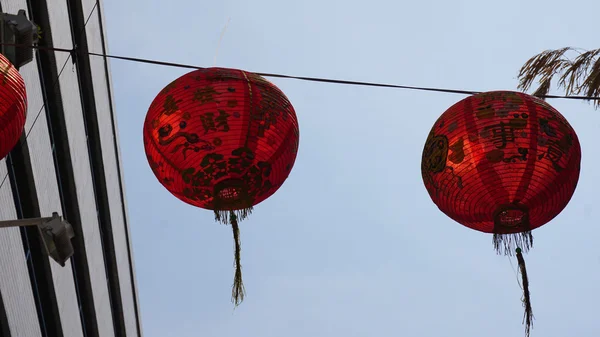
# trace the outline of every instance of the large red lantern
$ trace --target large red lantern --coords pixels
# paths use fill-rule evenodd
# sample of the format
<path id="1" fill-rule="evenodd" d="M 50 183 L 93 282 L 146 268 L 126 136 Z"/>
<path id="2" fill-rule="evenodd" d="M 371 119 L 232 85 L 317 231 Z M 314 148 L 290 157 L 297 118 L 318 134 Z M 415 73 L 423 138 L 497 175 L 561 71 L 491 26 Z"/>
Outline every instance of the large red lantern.
<path id="1" fill-rule="evenodd" d="M 0 54 L 0 149 L 0 159 L 5 158 L 18 142 L 22 134 L 26 119 L 27 107 L 26 90 L 24 81 L 17 69 L 12 64 L 4 55 Z"/>
<path id="2" fill-rule="evenodd" d="M 254 206 L 265 200 L 277 191 L 287 178 L 295 162 L 299 141 L 299 129 L 295 111 L 285 95 L 274 85 L 259 75 L 239 70 L 216 68 L 209 68 L 191 72 L 180 77 L 165 87 L 153 101 L 146 116 L 143 135 L 145 149 L 149 163 L 156 177 L 169 192 L 186 203 L 215 212 L 215 220 L 232 225 L 234 237 L 236 270 L 232 294 L 232 299 L 237 306 L 244 298 L 240 261 L 240 246 L 238 222 L 246 218 Z"/>
<path id="3" fill-rule="evenodd" d="M 493 233 L 493 244 L 498 253 L 510 254 L 515 250 L 523 279 L 526 332 L 528 336 L 533 318 L 529 296 L 528 283 L 522 252 L 526 252 L 533 244 L 532 230 L 549 222 L 565 208 L 574 193 L 579 178 L 581 155 L 580 143 L 573 129 L 562 115 L 545 101 L 523 93 L 504 91 L 493 91 L 470 96 L 453 105 L 436 121 L 428 136 L 423 152 L 421 168 L 423 180 L 431 198 L 441 211 L 459 223 L 472 229 L 487 233 Z"/>

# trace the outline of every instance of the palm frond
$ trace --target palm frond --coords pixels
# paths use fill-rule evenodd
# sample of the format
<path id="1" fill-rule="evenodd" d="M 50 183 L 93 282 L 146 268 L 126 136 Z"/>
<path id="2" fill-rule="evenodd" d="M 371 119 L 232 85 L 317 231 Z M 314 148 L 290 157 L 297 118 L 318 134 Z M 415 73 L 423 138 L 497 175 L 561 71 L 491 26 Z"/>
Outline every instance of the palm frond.
<path id="1" fill-rule="evenodd" d="M 592 66 L 594 59 L 600 53 L 600 49 L 587 51 L 579 55 L 566 69 L 559 81 L 559 86 L 564 87 L 566 91 L 567 95 L 572 94 L 580 94 L 583 89 L 585 89 L 585 83 L 590 73 L 590 67 Z M 582 81 L 583 79 L 583 83 L 579 83 Z"/>
<path id="2" fill-rule="evenodd" d="M 598 100 L 594 100 L 596 107 L 600 107 L 600 49 L 582 52 L 573 60 L 566 57 L 566 53 L 570 51 L 578 52 L 575 48 L 568 47 L 555 50 L 547 50 L 529 59 L 521 68 L 518 75 L 519 81 L 518 89 L 525 91 L 530 89 L 534 81 L 538 79 L 539 87 L 535 90 L 533 95 L 538 96 L 543 96 L 548 94 L 555 75 L 560 74 L 558 81 L 558 87 L 564 89 L 566 95 L 578 94 L 583 93 L 587 96 L 592 97 L 598 97 Z"/>
<path id="3" fill-rule="evenodd" d="M 518 76 L 519 78 L 519 89 L 525 91 L 529 89 L 533 83 L 535 79 L 539 77 L 539 82 L 541 85 L 536 91 L 536 95 L 546 95 L 550 88 L 551 81 L 554 75 L 567 67 L 571 63 L 562 56 L 572 48 L 568 47 L 560 49 L 554 50 L 547 50 L 529 59 L 521 68 Z"/>
<path id="4" fill-rule="evenodd" d="M 600 57 L 597 57 L 587 77 L 582 84 L 582 88 L 587 90 L 585 93 L 586 96 L 596 97 L 600 97 Z M 597 49 L 595 55 L 596 56 L 600 55 L 600 49 Z M 600 106 L 600 100 L 595 100 L 596 104 Z"/>

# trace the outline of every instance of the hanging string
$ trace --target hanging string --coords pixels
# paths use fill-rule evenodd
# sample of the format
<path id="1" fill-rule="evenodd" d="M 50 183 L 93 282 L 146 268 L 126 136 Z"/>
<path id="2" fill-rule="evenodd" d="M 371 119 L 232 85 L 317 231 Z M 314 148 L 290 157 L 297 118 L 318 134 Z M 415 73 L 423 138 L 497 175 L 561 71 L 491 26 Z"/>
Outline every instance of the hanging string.
<path id="1" fill-rule="evenodd" d="M 473 95 L 481 93 L 481 91 L 454 89 L 431 87 L 423 87 L 403 85 L 388 84 L 372 82 L 356 81 L 333 79 L 289 75 L 270 73 L 252 72 L 258 75 L 265 77 L 293 79 L 306 81 L 337 84 L 377 87 L 424 91 L 459 94 L 466 95 Z M 141 63 L 182 68 L 191 69 L 206 69 L 206 67 L 170 62 L 147 59 L 90 52 L 87 52 L 88 55 Z M 584 100 L 593 101 L 600 100 L 600 97 L 586 96 L 572 96 L 550 95 L 537 95 L 537 97 L 545 99 L 561 99 Z M 72 52 L 72 49 L 54 48 L 35 46 L 12 44 L 5 43 L 4 45 L 26 48 L 31 48 L 44 49 L 62 52 Z"/>
<path id="2" fill-rule="evenodd" d="M 518 284 L 521 290 L 523 290 L 523 288 L 521 284 L 521 279 L 520 281 L 519 276 L 515 268 L 514 267 L 511 256 L 509 255 L 507 255 L 508 259 L 514 274 Z"/>
<path id="3" fill-rule="evenodd" d="M 231 18 L 228 18 L 228 20 L 223 29 L 220 36 L 217 46 L 214 58 L 213 66 L 216 66 L 217 62 L 218 53 L 220 48 L 221 43 L 223 39 L 225 33 L 230 22 Z"/>
<path id="4" fill-rule="evenodd" d="M 34 48 L 40 50 L 48 50 L 52 51 L 55 49 L 62 49 L 57 51 L 67 51 L 69 54 L 65 60 L 56 78 L 50 86 L 56 88 L 59 83 L 59 80 L 68 62 L 72 57 L 74 53 L 76 46 L 72 49 L 67 49 L 57 48 L 38 46 L 26 46 L 4 43 L 0 43 L 0 45 L 14 46 L 19 47 L 30 48 Z M 33 122 L 29 129 L 20 143 L 21 146 L 25 144 L 29 135 L 32 131 L 34 127 L 46 105 L 46 102 L 44 101 L 38 112 L 35 117 Z M 97 8 L 98 4 L 98 1 L 96 1 L 87 18 L 82 28 L 82 32 L 84 31 L 91 17 Z M 8 171 L 0 184 L 0 189 L 2 188 L 8 176 Z"/>

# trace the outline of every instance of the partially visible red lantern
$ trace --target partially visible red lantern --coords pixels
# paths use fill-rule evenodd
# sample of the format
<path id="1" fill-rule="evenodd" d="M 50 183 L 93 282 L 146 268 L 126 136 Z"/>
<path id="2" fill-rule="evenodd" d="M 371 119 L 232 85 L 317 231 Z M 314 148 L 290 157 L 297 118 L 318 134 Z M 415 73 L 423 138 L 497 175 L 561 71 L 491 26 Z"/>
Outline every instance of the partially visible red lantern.
<path id="1" fill-rule="evenodd" d="M 17 69 L 12 64 L 4 55 L 0 54 L 0 150 L 0 159 L 5 158 L 18 142 L 23 132 L 26 119 L 27 107 L 26 90 L 24 81 Z"/>
<path id="2" fill-rule="evenodd" d="M 421 167 L 423 180 L 430 196 L 439 209 L 451 218 L 467 227 L 494 235 L 493 241 L 496 251 L 508 254 L 516 252 L 523 278 L 526 331 L 528 336 L 533 317 L 529 298 L 528 281 L 521 249 L 526 252 L 533 244 L 532 230 L 549 222 L 565 208 L 574 193 L 580 175 L 581 150 L 577 135 L 565 118 L 545 101 L 523 93 L 504 91 L 493 91 L 470 96 L 456 103 L 439 117 L 430 132 L 424 148 Z"/>
<path id="3" fill-rule="evenodd" d="M 153 101 L 146 116 L 143 135 L 145 149 L 149 163 L 155 175 L 164 187 L 175 196 L 188 204 L 214 211 L 216 220 L 232 225 L 234 235 L 236 270 L 232 295 L 232 299 L 237 306 L 244 298 L 240 261 L 240 247 L 238 221 L 247 217 L 253 207 L 274 194 L 286 180 L 295 162 L 299 141 L 299 131 L 297 118 L 294 109 L 284 94 L 274 85 L 259 75 L 239 70 L 219 68 L 209 68 L 190 72 L 180 77 L 165 87 Z"/>

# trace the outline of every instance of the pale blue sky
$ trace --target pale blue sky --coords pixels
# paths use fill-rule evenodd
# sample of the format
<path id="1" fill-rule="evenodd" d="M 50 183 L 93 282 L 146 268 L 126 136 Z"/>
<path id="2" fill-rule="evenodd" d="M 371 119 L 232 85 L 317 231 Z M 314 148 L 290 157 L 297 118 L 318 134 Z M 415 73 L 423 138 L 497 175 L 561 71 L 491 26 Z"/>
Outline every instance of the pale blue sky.
<path id="1" fill-rule="evenodd" d="M 141 129 L 149 104 L 161 88 L 189 70 L 117 61 L 111 62 L 144 332 L 146 337 L 382 337 L 391 336 L 424 337 L 500 337 L 523 336 L 521 292 L 508 259 L 495 254 L 491 236 L 462 227 L 441 213 L 430 200 L 420 177 L 420 159 L 424 141 L 432 124 L 442 112 L 465 95 L 348 86 L 273 79 L 295 106 L 300 124 L 300 147 L 296 164 L 287 182 L 274 196 L 256 207 L 253 216 L 241 224 L 243 267 L 247 298 L 235 312 L 229 299 L 233 273 L 233 242 L 230 228 L 213 222 L 213 213 L 187 205 L 170 195 L 154 177 L 144 156 Z M 231 19 L 219 51 L 218 66 L 262 72 L 474 90 L 516 89 L 518 68 L 530 57 L 545 49 L 573 46 L 589 49 L 599 47 L 597 17 L 600 1 L 458 1 L 226 0 L 212 1 L 104 0 L 110 53 L 211 67 L 220 35 L 226 20 Z M 583 158 L 580 182 L 571 203 L 554 221 L 534 232 L 535 246 L 526 257 L 535 319 L 532 337 L 600 336 L 600 253 L 598 246 L 600 212 L 592 206 L 600 201 L 596 189 L 600 185 L 598 135 L 600 128 L 600 112 L 584 101 L 548 100 L 571 122 L 581 139 Z"/>

